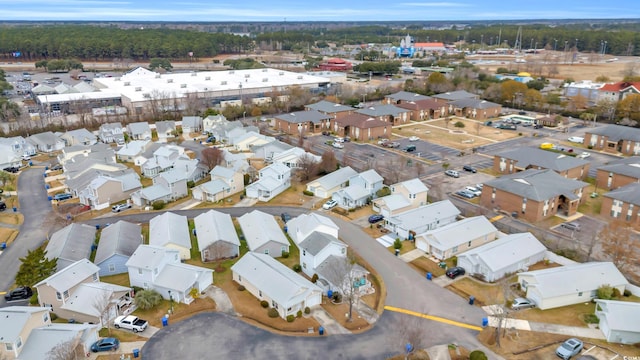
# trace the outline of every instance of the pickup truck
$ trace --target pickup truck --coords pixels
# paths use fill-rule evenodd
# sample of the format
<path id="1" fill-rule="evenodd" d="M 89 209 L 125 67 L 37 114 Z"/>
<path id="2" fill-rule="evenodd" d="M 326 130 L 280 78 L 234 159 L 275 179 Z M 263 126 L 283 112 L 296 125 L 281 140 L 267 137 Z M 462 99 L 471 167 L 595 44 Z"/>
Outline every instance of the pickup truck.
<path id="1" fill-rule="evenodd" d="M 117 329 L 122 328 L 131 330 L 136 333 L 144 331 L 148 326 L 148 322 L 139 318 L 135 316 L 130 315 L 128 316 L 121 316 L 117 317 L 114 321 L 114 327 Z"/>

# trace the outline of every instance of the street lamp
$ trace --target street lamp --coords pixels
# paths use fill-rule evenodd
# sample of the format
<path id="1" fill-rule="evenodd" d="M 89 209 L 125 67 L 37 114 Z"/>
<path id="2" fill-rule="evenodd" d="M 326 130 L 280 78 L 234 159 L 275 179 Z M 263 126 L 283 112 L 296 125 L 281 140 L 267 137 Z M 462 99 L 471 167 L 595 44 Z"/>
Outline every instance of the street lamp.
<path id="1" fill-rule="evenodd" d="M 171 315 L 173 312 L 173 300 L 171 290 L 168 290 L 168 292 L 170 300 L 170 309 L 169 311 Z"/>

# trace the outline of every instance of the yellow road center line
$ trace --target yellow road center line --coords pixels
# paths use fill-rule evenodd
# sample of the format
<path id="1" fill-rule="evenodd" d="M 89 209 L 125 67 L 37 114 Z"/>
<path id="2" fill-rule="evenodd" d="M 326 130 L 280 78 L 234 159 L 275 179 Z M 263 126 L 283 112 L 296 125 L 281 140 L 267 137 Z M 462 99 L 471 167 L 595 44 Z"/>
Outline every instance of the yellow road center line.
<path id="1" fill-rule="evenodd" d="M 483 329 L 482 327 L 471 325 L 440 317 L 425 314 L 405 309 L 395 307 L 391 306 L 384 306 L 384 309 L 395 312 L 402 313 L 413 316 L 420 317 L 426 319 L 435 321 L 451 325 L 469 329 L 477 331 L 482 331 Z"/>

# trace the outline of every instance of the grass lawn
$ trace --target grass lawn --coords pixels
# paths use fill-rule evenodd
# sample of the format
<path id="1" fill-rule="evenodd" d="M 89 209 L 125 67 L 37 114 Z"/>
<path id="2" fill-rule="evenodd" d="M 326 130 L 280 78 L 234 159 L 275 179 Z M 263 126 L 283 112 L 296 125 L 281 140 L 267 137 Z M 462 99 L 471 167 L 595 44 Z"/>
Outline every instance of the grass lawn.
<path id="1" fill-rule="evenodd" d="M 130 283 L 128 273 L 123 273 L 121 274 L 112 275 L 106 276 L 102 276 L 100 277 L 100 281 L 112 284 L 128 287 L 130 286 Z"/>
<path id="2" fill-rule="evenodd" d="M 474 296 L 476 299 L 475 304 L 478 306 L 482 306 L 494 304 L 502 304 L 504 301 L 503 289 L 500 285 L 488 284 L 484 284 L 477 280 L 475 280 L 465 277 L 447 286 L 446 288 L 468 300 L 470 296 Z"/>
<path id="3" fill-rule="evenodd" d="M 595 185 L 589 185 L 585 190 L 585 203 L 578 206 L 578 211 L 586 215 L 599 216 L 600 214 L 602 204 L 603 194 L 608 191 L 601 189 L 597 191 Z M 599 193 L 598 194 L 599 196 L 592 198 L 590 195 L 595 192 Z"/>
<path id="4" fill-rule="evenodd" d="M 12 225 L 18 225 L 22 224 L 23 220 L 23 216 L 22 214 L 5 211 L 6 212 L 0 213 L 0 223 L 2 223 Z M 8 204 L 7 207 L 9 207 Z"/>
<path id="5" fill-rule="evenodd" d="M 19 232 L 17 230 L 1 227 L 0 228 L 0 243 L 4 243 L 8 246 L 13 242 L 18 235 Z"/>
<path id="6" fill-rule="evenodd" d="M 523 311 L 511 312 L 511 316 L 515 318 L 538 322 L 554 324 L 560 324 L 570 326 L 587 327 L 587 324 L 584 320 L 585 315 L 589 315 L 594 314 L 595 308 L 595 303 L 590 302 L 583 303 L 551 309 L 543 310 L 536 308 L 530 309 Z"/>
<path id="7" fill-rule="evenodd" d="M 114 337 L 118 339 L 122 342 L 144 341 L 148 340 L 148 339 L 138 335 L 132 331 L 121 329 L 116 329 L 112 327 L 110 329 L 106 328 L 100 329 L 99 334 L 100 337 Z"/>
<path id="8" fill-rule="evenodd" d="M 401 241 L 402 246 L 400 249 L 400 255 L 404 254 L 413 250 L 416 249 L 415 243 L 411 241 Z M 394 246 L 390 246 L 386 248 L 390 253 L 395 254 L 395 250 Z"/>
<path id="9" fill-rule="evenodd" d="M 183 303 L 173 302 L 173 313 L 169 315 L 169 323 L 176 322 L 190 317 L 196 314 L 203 312 L 216 311 L 216 304 L 211 298 L 205 297 L 199 297 L 192 302 L 191 304 L 187 305 Z M 164 299 L 160 304 L 151 309 L 146 310 L 138 309 L 133 312 L 133 314 L 148 321 L 150 325 L 157 327 L 162 327 L 162 318 L 167 314 L 171 307 L 170 301 Z"/>
<path id="10" fill-rule="evenodd" d="M 348 318 L 349 306 L 348 301 L 345 301 L 341 304 L 334 304 L 325 298 L 324 298 L 321 307 L 327 311 L 331 316 L 344 326 L 348 330 L 356 331 L 366 329 L 369 327 L 369 323 L 364 319 L 360 317 L 356 309 L 355 308 L 355 303 L 352 310 L 352 321 L 349 323 Z"/>
<path id="11" fill-rule="evenodd" d="M 429 272 L 433 274 L 434 277 L 436 277 L 444 275 L 446 270 L 438 266 L 438 262 L 434 262 L 434 261 L 426 257 L 422 256 L 410 262 L 409 265 L 414 269 L 421 273 L 424 277 Z"/>

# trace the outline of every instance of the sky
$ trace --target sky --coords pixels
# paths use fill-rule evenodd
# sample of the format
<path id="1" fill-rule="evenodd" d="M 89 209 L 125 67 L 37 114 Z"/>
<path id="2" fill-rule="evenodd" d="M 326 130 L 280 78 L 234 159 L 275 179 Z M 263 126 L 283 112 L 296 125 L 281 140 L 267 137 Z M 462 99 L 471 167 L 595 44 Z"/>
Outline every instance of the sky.
<path id="1" fill-rule="evenodd" d="M 244 0 L 240 1 L 220 0 L 196 0 L 186 1 L 164 0 L 145 1 L 137 0 L 0 0 L 0 20 L 59 21 L 63 20 L 80 21 L 182 21 L 214 22 L 235 21 L 245 22 L 256 21 L 286 22 L 307 21 L 369 21 L 490 20 L 550 19 L 591 19 L 640 18 L 640 7 L 637 0 L 617 0 L 613 1 L 593 0 L 454 0 L 429 1 L 409 0 L 356 0 L 346 1 L 324 0 Z"/>

